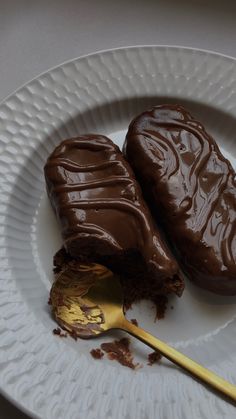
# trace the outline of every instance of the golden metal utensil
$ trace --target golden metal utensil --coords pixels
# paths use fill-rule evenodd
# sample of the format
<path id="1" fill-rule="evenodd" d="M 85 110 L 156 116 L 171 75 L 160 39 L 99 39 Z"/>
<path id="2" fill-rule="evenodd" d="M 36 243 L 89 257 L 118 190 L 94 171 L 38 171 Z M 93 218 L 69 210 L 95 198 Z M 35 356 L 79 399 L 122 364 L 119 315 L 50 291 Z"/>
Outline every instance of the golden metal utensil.
<path id="1" fill-rule="evenodd" d="M 130 322 L 125 317 L 123 311 L 123 295 L 119 277 L 115 275 L 105 267 L 97 264 L 82 264 L 78 267 L 70 266 L 59 272 L 51 290 L 51 301 L 54 314 L 57 321 L 62 327 L 72 333 L 76 336 L 84 338 L 91 338 L 111 329 L 121 329 L 134 336 L 155 350 L 159 351 L 163 356 L 184 369 L 197 378 L 227 396 L 236 401 L 236 386 L 228 382 L 168 345 Z"/>

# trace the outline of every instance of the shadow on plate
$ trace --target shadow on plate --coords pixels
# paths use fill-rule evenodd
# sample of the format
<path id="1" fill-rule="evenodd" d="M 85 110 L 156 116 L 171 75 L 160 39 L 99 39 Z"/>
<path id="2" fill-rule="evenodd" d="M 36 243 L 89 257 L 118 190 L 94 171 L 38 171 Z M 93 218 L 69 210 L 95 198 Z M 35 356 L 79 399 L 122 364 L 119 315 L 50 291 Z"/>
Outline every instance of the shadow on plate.
<path id="1" fill-rule="evenodd" d="M 223 305 L 222 306 L 234 304 L 236 303 L 236 295 L 232 296 L 225 296 L 214 294 L 206 290 L 200 288 L 189 280 L 187 278 L 186 280 L 186 287 L 192 298 L 194 298 L 197 300 L 201 300 L 201 301 L 213 306 L 215 305 L 219 306 Z"/>
<path id="2" fill-rule="evenodd" d="M 1 415 L 1 418 L 4 419 L 8 418 L 23 419 L 30 419 L 30 417 L 21 411 L 15 406 L 12 404 L 5 398 L 1 395 L 0 396 Z"/>

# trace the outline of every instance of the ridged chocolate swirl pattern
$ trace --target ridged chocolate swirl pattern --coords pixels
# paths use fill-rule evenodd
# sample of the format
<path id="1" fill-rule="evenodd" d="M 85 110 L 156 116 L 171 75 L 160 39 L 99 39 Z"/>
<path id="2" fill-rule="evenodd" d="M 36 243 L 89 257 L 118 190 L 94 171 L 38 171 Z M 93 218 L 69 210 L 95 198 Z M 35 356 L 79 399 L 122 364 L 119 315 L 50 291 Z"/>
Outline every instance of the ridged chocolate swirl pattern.
<path id="1" fill-rule="evenodd" d="M 146 112 L 137 117 L 130 125 L 124 149 L 129 161 L 140 181 L 153 210 L 162 221 L 170 240 L 175 247 L 187 275 L 200 286 L 221 294 L 236 294 L 236 186 L 235 173 L 229 162 L 224 158 L 215 142 L 200 123 L 193 118 L 183 107 L 176 105 L 163 105 Z"/>
<path id="2" fill-rule="evenodd" d="M 155 270 L 157 276 L 171 277 L 177 273 L 178 267 L 167 247 L 161 238 L 147 207 L 143 200 L 141 191 L 128 164 L 123 157 L 118 147 L 106 137 L 98 135 L 85 135 L 79 137 L 63 141 L 55 150 L 49 158 L 45 167 L 45 175 L 49 197 L 61 226 L 64 245 L 69 253 L 74 257 L 81 257 L 85 256 L 94 261 L 100 256 L 115 255 L 125 253 L 131 250 L 138 250 L 150 268 Z"/>

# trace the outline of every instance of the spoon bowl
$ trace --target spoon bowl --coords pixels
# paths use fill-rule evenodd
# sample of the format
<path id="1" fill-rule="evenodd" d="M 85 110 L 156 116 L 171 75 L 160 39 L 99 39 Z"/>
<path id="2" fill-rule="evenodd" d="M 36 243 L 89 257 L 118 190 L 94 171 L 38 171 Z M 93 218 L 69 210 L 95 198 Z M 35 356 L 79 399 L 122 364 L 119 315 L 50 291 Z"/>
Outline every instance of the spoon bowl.
<path id="1" fill-rule="evenodd" d="M 113 328 L 117 328 L 118 320 L 124 318 L 123 309 L 123 294 L 120 282 L 119 277 L 103 266 L 96 264 L 81 264 L 78 271 L 78 265 L 75 270 L 73 265 L 66 268 L 56 275 L 56 280 L 51 288 L 50 297 L 54 315 L 61 327 L 80 338 L 88 338 L 97 336 Z"/>

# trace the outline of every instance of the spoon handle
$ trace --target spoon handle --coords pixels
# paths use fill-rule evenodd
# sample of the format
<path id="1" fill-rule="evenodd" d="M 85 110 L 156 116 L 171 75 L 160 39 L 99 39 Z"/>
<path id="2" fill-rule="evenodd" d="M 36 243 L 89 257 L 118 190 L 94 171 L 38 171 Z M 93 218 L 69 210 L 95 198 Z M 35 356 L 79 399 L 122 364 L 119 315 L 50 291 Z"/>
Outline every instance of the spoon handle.
<path id="1" fill-rule="evenodd" d="M 129 322 L 125 317 L 121 323 L 120 328 L 139 339 L 141 341 L 149 346 L 153 349 L 158 351 L 165 357 L 205 383 L 211 386 L 215 389 L 227 396 L 236 402 L 236 386 L 228 382 L 206 368 L 200 365 L 194 361 L 178 351 L 157 338 L 148 333 L 142 329 Z"/>

